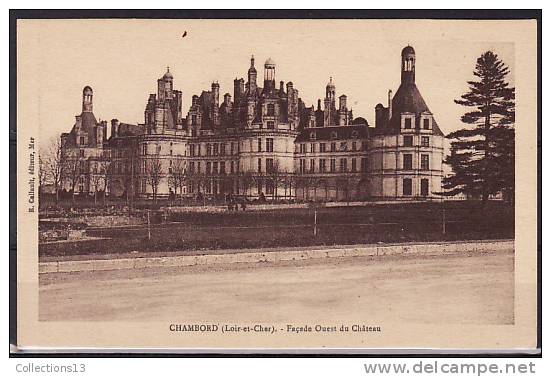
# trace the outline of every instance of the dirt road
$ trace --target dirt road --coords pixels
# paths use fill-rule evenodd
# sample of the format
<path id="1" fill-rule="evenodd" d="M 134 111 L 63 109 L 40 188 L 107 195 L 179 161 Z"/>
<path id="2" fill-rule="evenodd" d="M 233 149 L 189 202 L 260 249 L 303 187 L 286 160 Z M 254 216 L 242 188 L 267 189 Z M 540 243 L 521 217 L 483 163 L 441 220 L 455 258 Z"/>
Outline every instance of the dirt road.
<path id="1" fill-rule="evenodd" d="M 514 284 L 514 251 L 480 253 L 457 253 L 452 255 L 333 258 L 306 261 L 219 266 L 197 266 L 193 267 L 54 274 L 45 274 L 40 276 L 40 320 L 114 321 L 123 320 L 149 321 L 158 320 L 195 322 L 216 321 L 294 322 L 316 318 L 322 318 L 328 321 L 365 321 L 366 317 L 373 321 L 403 321 L 407 323 L 490 324 L 509 324 L 513 322 Z"/>

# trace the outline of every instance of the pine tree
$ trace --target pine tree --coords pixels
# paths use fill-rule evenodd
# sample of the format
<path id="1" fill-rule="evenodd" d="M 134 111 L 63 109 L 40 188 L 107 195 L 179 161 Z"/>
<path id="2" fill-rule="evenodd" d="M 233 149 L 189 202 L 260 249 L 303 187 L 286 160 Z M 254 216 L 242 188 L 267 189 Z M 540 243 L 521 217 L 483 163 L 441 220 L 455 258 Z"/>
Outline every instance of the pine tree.
<path id="1" fill-rule="evenodd" d="M 463 193 L 471 197 L 480 197 L 485 203 L 489 196 L 501 192 L 505 195 L 514 195 L 514 155 L 515 89 L 506 81 L 506 77 L 509 73 L 509 69 L 498 57 L 494 52 L 487 51 L 477 59 L 475 71 L 476 81 L 468 81 L 468 92 L 462 95 L 455 103 L 472 108 L 461 117 L 461 121 L 470 127 L 452 132 L 445 137 L 451 140 L 451 153 L 444 162 L 452 166 L 453 174 L 443 180 L 444 195 L 455 195 L 459 193 Z"/>

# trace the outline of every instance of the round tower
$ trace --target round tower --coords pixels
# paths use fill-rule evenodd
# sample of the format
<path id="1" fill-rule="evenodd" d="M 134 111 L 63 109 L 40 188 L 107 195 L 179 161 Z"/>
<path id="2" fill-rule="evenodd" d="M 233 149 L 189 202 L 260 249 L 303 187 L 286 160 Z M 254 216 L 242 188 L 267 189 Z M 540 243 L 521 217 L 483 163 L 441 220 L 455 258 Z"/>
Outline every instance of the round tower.
<path id="1" fill-rule="evenodd" d="M 82 107 L 82 112 L 92 112 L 93 110 L 93 91 L 91 87 L 89 86 L 85 86 L 83 90 Z"/>
<path id="2" fill-rule="evenodd" d="M 408 45 L 402 50 L 401 57 L 401 82 L 405 84 L 411 84 L 415 83 L 415 51 L 412 47 Z"/>

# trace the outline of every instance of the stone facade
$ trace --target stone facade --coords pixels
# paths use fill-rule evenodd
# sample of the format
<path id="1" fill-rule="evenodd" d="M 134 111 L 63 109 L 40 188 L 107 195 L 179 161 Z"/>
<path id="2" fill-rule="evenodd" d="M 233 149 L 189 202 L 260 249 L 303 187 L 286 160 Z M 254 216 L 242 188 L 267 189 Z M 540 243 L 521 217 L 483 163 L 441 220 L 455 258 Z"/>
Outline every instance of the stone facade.
<path id="1" fill-rule="evenodd" d="M 234 80 L 233 96 L 226 92 L 220 101 L 220 85 L 213 81 L 210 90 L 192 96 L 191 105 L 185 118 L 182 113 L 182 92 L 174 89 L 173 76 L 169 69 L 157 82 L 157 94 L 149 94 L 144 113 L 144 123 L 135 125 L 123 123 L 114 118 L 111 122 L 111 135 L 107 139 L 107 121 L 97 121 L 93 114 L 92 88 L 84 87 L 82 109 L 70 133 L 62 134 L 65 159 L 77 163 L 76 179 L 64 179 L 64 188 L 82 194 L 105 190 L 109 195 L 146 198 L 171 195 L 194 196 L 200 194 L 210 196 L 229 194 L 256 197 L 316 200 L 416 199 L 433 197 L 440 188 L 442 175 L 443 135 L 415 85 L 415 53 L 409 45 L 402 52 L 402 83 L 393 99 L 389 93 L 389 106 L 376 105 L 376 127 L 370 127 L 364 118 L 354 118 L 345 95 L 336 98 L 336 88 L 331 77 L 326 87 L 325 98 L 318 100 L 317 107 L 306 107 L 293 83 L 281 81 L 276 85 L 276 64 L 271 58 L 265 61 L 262 87 L 258 82 L 255 58 L 251 58 L 246 81 L 242 78 Z"/>

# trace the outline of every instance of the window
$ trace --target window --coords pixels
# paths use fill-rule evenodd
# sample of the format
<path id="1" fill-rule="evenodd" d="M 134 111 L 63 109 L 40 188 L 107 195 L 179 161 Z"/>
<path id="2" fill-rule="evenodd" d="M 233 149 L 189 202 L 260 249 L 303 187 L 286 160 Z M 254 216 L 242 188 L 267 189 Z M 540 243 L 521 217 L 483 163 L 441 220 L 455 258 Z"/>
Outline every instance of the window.
<path id="1" fill-rule="evenodd" d="M 403 136 L 403 146 L 408 147 L 414 146 L 413 145 L 413 136 Z"/>
<path id="2" fill-rule="evenodd" d="M 85 138 L 86 137 L 82 136 L 81 135 L 79 143 L 80 145 L 84 145 L 85 143 Z"/>
<path id="3" fill-rule="evenodd" d="M 207 156 L 211 156 L 212 152 L 212 148 L 210 143 L 209 145 L 207 142 L 206 147 L 206 154 Z"/>
<path id="4" fill-rule="evenodd" d="M 412 127 L 411 118 L 405 118 L 404 123 L 404 128 L 407 129 L 411 129 Z"/>
<path id="5" fill-rule="evenodd" d="M 218 174 L 218 162 L 213 162 L 213 174 Z"/>
<path id="6" fill-rule="evenodd" d="M 341 142 L 340 145 L 340 150 L 342 151 L 346 151 L 347 149 L 347 142 Z"/>
<path id="7" fill-rule="evenodd" d="M 424 119 L 423 120 L 423 129 L 428 130 L 430 125 L 430 119 L 426 118 Z"/>
<path id="8" fill-rule="evenodd" d="M 429 147 L 430 143 L 430 138 L 427 136 L 422 136 L 421 139 L 421 146 L 424 147 Z"/>
<path id="9" fill-rule="evenodd" d="M 195 156 L 195 145 L 190 145 L 190 156 L 193 157 Z M 144 145 L 144 154 L 146 154 L 146 148 L 145 148 L 146 146 Z"/>
<path id="10" fill-rule="evenodd" d="M 330 172 L 335 172 L 336 170 L 336 161 L 335 159 L 331 159 L 330 162 Z"/>
<path id="11" fill-rule="evenodd" d="M 331 139 L 337 139 L 338 137 L 337 133 L 338 132 L 334 131 L 332 132 L 331 133 Z"/>
<path id="12" fill-rule="evenodd" d="M 406 196 L 411 196 L 412 194 L 412 179 L 408 178 L 404 178 L 403 181 L 403 195 Z"/>
<path id="13" fill-rule="evenodd" d="M 195 171 L 195 164 L 192 160 L 189 164 L 189 168 L 190 174 L 193 174 Z"/>
<path id="14" fill-rule="evenodd" d="M 306 169 L 305 166 L 305 161 L 304 159 L 300 159 L 299 162 L 299 170 L 300 174 L 304 174 Z"/>
<path id="15" fill-rule="evenodd" d="M 262 139 L 260 138 L 258 138 L 257 145 L 258 143 L 257 150 L 258 152 L 262 152 Z"/>
<path id="16" fill-rule="evenodd" d="M 201 173 L 201 162 L 199 161 L 197 161 L 197 173 Z"/>
<path id="17" fill-rule="evenodd" d="M 357 168 L 356 163 L 356 159 L 354 158 L 352 158 L 351 163 L 351 170 L 352 172 L 356 172 Z"/>
<path id="18" fill-rule="evenodd" d="M 271 104 L 267 104 L 267 115 L 270 116 L 274 116 L 275 114 L 275 105 L 270 103 Z"/>
<path id="19" fill-rule="evenodd" d="M 232 155 L 234 154 L 235 144 L 234 142 L 231 142 L 230 147 L 230 154 Z"/>
<path id="20" fill-rule="evenodd" d="M 356 151 L 357 149 L 357 143 L 358 142 L 354 141 L 352 143 L 352 151 Z"/>
<path id="21" fill-rule="evenodd" d="M 356 138 L 354 139 L 358 138 L 358 131 L 354 130 L 353 132 L 352 130 L 352 138 Z"/>
<path id="22" fill-rule="evenodd" d="M 421 178 L 420 192 L 421 196 L 428 196 L 429 190 L 429 180 L 425 178 L 423 178 L 422 180 Z"/>
<path id="23" fill-rule="evenodd" d="M 412 170 L 412 155 L 410 154 L 404 154 L 403 157 L 403 169 L 406 170 Z"/>
<path id="24" fill-rule="evenodd" d="M 216 156 L 219 154 L 219 144 L 217 143 L 216 142 L 213 146 L 213 155 Z"/>
<path id="25" fill-rule="evenodd" d="M 197 156 L 201 156 L 201 144 L 198 144 L 197 147 Z"/>
<path id="26" fill-rule="evenodd" d="M 275 122 L 273 121 L 267 121 L 267 129 L 274 129 L 275 127 Z"/>
<path id="27" fill-rule="evenodd" d="M 230 172 L 231 174 L 235 173 L 235 163 L 236 162 L 232 161 L 230 163 Z"/>
<path id="28" fill-rule="evenodd" d="M 262 159 L 260 158 L 258 158 L 257 166 L 257 170 L 260 174 L 262 171 Z"/>
<path id="29" fill-rule="evenodd" d="M 226 144 L 224 143 L 223 142 L 220 146 L 220 155 L 223 156 L 226 154 Z"/>
<path id="30" fill-rule="evenodd" d="M 347 159 L 345 158 L 341 158 L 340 161 L 340 171 L 343 172 L 347 172 L 348 170 L 347 163 Z"/>
<path id="31" fill-rule="evenodd" d="M 362 158 L 361 161 L 361 171 L 363 172 L 367 172 L 368 169 L 367 158 Z"/>
<path id="32" fill-rule="evenodd" d="M 160 154 L 161 152 L 161 145 L 157 144 L 159 145 L 156 145 L 156 154 Z"/>
<path id="33" fill-rule="evenodd" d="M 300 144 L 299 146 L 300 154 L 304 154 L 306 151 L 306 145 L 304 144 Z"/>
<path id="34" fill-rule="evenodd" d="M 361 146 L 362 151 L 367 151 L 368 149 L 368 143 L 366 141 L 362 141 Z"/>
<path id="35" fill-rule="evenodd" d="M 273 152 L 273 138 L 267 138 L 266 141 L 266 151 L 269 152 Z"/>
<path id="36" fill-rule="evenodd" d="M 206 174 L 211 174 L 211 162 L 206 162 Z"/>
<path id="37" fill-rule="evenodd" d="M 422 154 L 421 157 L 421 170 L 429 170 L 429 155 L 427 154 Z"/>
<path id="38" fill-rule="evenodd" d="M 309 172 L 313 174 L 314 172 L 315 174 L 315 159 L 310 159 L 310 161 Z"/>
<path id="39" fill-rule="evenodd" d="M 315 153 L 315 145 L 316 144 L 312 143 L 310 145 L 310 151 L 311 153 Z"/>
<path id="40" fill-rule="evenodd" d="M 273 159 L 271 158 L 267 158 L 266 161 L 266 172 L 269 173 L 273 173 L 274 166 L 273 163 Z"/>
<path id="41" fill-rule="evenodd" d="M 196 125 L 197 123 L 197 115 L 192 115 L 192 125 Z"/>
<path id="42" fill-rule="evenodd" d="M 84 157 L 84 149 L 80 149 L 79 151 L 79 155 L 80 157 Z"/>
<path id="43" fill-rule="evenodd" d="M 319 171 L 320 173 L 324 173 L 326 170 L 326 160 L 324 159 L 320 159 L 319 162 Z"/>
<path id="44" fill-rule="evenodd" d="M 310 138 L 310 140 L 315 140 L 316 136 L 316 133 L 313 131 L 311 131 L 309 136 Z"/>
<path id="45" fill-rule="evenodd" d="M 326 151 L 326 144 L 324 143 L 320 143 L 320 151 L 321 153 L 325 153 Z"/>
<path id="46" fill-rule="evenodd" d="M 336 150 L 336 144 L 337 143 L 333 142 L 330 144 L 330 148 L 331 152 L 335 152 Z"/>

